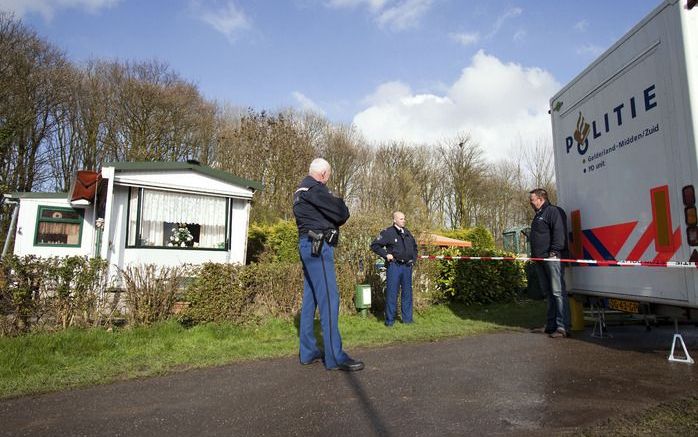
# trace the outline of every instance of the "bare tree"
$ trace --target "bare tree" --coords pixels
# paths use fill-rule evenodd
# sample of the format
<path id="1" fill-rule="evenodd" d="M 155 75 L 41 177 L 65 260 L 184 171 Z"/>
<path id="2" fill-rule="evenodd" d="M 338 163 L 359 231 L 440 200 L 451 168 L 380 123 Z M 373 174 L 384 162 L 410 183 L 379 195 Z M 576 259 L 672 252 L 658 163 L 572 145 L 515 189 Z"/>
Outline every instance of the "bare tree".
<path id="1" fill-rule="evenodd" d="M 169 69 L 166 64 L 152 61 L 140 63 L 111 63 L 102 66 L 106 82 L 109 86 L 107 97 L 108 112 L 105 125 L 106 131 L 104 141 L 110 159 L 126 161 L 143 160 L 181 160 L 200 156 L 202 146 L 207 147 L 214 142 L 214 129 L 215 105 L 204 100 L 194 85 L 185 81 Z"/>
<path id="2" fill-rule="evenodd" d="M 325 131 L 325 138 L 320 145 L 318 152 L 323 157 L 331 164 L 333 176 L 330 180 L 330 187 L 336 195 L 349 200 L 356 195 L 356 182 L 359 169 L 366 165 L 368 158 L 368 149 L 360 135 L 353 126 L 338 125 L 334 127 L 328 126 Z"/>
<path id="3" fill-rule="evenodd" d="M 444 220 L 444 204 L 443 199 L 446 182 L 443 173 L 443 163 L 440 155 L 434 147 L 427 145 L 422 145 L 412 150 L 415 155 L 414 165 L 412 169 L 412 175 L 420 202 L 418 210 L 416 212 L 425 224 L 434 227 L 441 227 Z"/>
<path id="4" fill-rule="evenodd" d="M 307 173 L 309 163 L 316 154 L 307 136 L 299 130 L 294 120 L 288 118 L 288 113 L 284 114 L 271 115 L 265 112 L 256 112 L 250 109 L 235 128 L 232 122 L 224 137 L 220 137 L 216 152 L 216 161 L 221 168 L 240 176 L 261 181 L 264 185 L 264 190 L 254 199 L 253 220 L 272 221 L 279 218 L 287 218 L 291 216 L 291 197 L 299 180 Z"/>
<path id="5" fill-rule="evenodd" d="M 555 180 L 554 157 L 552 146 L 548 141 L 538 138 L 533 143 L 525 144 L 522 139 L 520 148 L 523 163 L 528 173 L 528 177 L 531 188 L 542 188 L 546 189 L 553 200 L 556 198 Z"/>
<path id="6" fill-rule="evenodd" d="M 446 203 L 449 225 L 454 228 L 474 226 L 478 224 L 476 212 L 479 200 L 479 192 L 482 184 L 485 167 L 480 146 L 476 143 L 466 134 L 462 134 L 450 140 L 442 141 L 439 150 L 443 160 L 447 180 Z"/>
<path id="7" fill-rule="evenodd" d="M 372 178 L 369 183 L 378 188 L 378 208 L 386 214 L 395 210 L 412 211 L 416 209 L 419 201 L 418 193 L 413 175 L 413 170 L 418 164 L 412 147 L 400 142 L 394 142 L 376 149 Z"/>
<path id="8" fill-rule="evenodd" d="M 69 65 L 64 56 L 59 50 L 43 40 L 10 15 L 2 14 L 0 18 L 0 82 L 0 143 L 2 147 L 0 154 L 0 172 L 1 184 L 12 190 L 31 191 L 47 182 L 50 174 L 43 169 L 46 151 L 45 142 L 55 127 L 55 109 L 64 97 L 63 81 L 69 69 Z"/>

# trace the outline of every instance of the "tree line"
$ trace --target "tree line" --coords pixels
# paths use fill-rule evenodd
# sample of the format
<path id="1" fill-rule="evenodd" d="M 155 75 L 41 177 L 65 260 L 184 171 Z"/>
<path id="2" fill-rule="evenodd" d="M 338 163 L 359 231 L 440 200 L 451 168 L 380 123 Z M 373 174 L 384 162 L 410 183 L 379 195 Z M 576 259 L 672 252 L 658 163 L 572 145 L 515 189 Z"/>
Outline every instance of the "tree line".
<path id="1" fill-rule="evenodd" d="M 332 122 L 318 114 L 288 109 L 273 112 L 233 106 L 204 98 L 196 85 L 177 74 L 165 62 L 92 60 L 79 65 L 69 60 L 65 53 L 10 14 L 0 15 L 0 192 L 67 191 L 77 169 L 99 169 L 104 163 L 120 161 L 180 161 L 191 159 L 265 184 L 263 191 L 254 195 L 252 221 L 267 222 L 291 218 L 291 196 L 313 157 L 323 156 L 334 168 L 329 187 L 348 202 L 353 214 L 368 214 L 389 222 L 390 212 L 399 209 L 406 213 L 413 226 L 423 229 L 487 227 L 497 239 L 505 228 L 529 222 L 531 214 L 526 192 L 538 186 L 555 192 L 551 145 L 539 139 L 521 139 L 511 158 L 495 163 L 485 160 L 483 148 L 465 132 L 432 144 L 407 144 L 396 140 L 374 145 L 366 141 L 354 126 Z M 1 242 L 6 237 L 10 209 L 6 204 L 0 212 Z"/>

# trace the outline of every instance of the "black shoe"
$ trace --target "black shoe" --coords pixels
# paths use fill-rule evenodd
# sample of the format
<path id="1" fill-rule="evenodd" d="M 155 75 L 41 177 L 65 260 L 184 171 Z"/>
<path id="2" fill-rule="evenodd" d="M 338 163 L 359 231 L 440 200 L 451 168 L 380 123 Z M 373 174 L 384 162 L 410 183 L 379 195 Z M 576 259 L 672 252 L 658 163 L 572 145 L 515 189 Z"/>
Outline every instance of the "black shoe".
<path id="1" fill-rule="evenodd" d="M 358 371 L 364 369 L 364 363 L 360 361 L 351 359 L 339 364 L 337 368 L 331 370 L 340 370 L 349 372 Z"/>

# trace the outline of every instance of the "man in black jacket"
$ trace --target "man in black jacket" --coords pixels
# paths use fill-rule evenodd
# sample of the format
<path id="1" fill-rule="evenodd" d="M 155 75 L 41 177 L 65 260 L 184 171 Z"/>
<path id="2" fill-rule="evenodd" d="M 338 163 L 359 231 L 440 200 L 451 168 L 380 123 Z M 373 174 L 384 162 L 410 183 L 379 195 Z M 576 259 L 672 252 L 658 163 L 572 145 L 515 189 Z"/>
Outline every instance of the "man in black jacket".
<path id="1" fill-rule="evenodd" d="M 393 326 L 396 316 L 396 312 L 398 288 L 401 288 L 401 319 L 403 323 L 412 323 L 413 319 L 412 278 L 412 267 L 416 260 L 417 254 L 417 247 L 415 239 L 405 227 L 406 220 L 404 213 L 398 211 L 393 214 L 393 225 L 383 230 L 370 246 L 375 253 L 385 259 L 387 268 L 385 314 L 385 326 Z"/>
<path id="2" fill-rule="evenodd" d="M 549 203 L 546 190 L 539 188 L 530 191 L 529 198 L 530 204 L 536 212 L 532 222 L 529 238 L 532 258 L 544 258 L 559 259 L 567 248 L 566 219 L 560 208 Z M 554 338 L 562 338 L 568 336 L 570 329 L 570 322 L 569 303 L 563 280 L 564 268 L 560 261 L 535 261 L 535 267 L 541 288 L 541 290 L 547 299 L 547 319 L 544 331 Z"/>
<path id="3" fill-rule="evenodd" d="M 331 173 L 330 165 L 325 159 L 317 158 L 311 163 L 308 176 L 302 180 L 294 195 L 293 210 L 299 234 L 299 249 L 304 275 L 304 290 L 299 327 L 300 349 L 299 356 L 301 364 L 306 365 L 322 360 L 328 370 L 358 371 L 364 368 L 364 364 L 349 357 L 343 349 L 338 327 L 339 297 L 334 262 L 334 247 L 338 243 L 339 227 L 349 219 L 349 211 L 343 200 L 332 195 L 326 185 Z M 324 354 L 318 346 L 314 332 L 314 320 L 316 307 L 319 311 L 324 349 Z"/>

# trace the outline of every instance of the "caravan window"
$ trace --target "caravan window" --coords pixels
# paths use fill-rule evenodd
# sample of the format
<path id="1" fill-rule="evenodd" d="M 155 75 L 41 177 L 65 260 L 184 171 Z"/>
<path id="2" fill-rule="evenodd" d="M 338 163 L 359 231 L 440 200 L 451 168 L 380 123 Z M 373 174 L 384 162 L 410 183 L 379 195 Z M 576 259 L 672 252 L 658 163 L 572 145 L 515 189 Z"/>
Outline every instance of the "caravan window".
<path id="1" fill-rule="evenodd" d="M 228 250 L 227 227 L 229 212 L 229 202 L 227 198 L 156 190 L 132 187 L 129 192 L 127 247 L 147 247 L 187 249 L 213 249 Z"/>
<path id="2" fill-rule="evenodd" d="M 38 212 L 34 244 L 38 246 L 42 246 L 46 245 L 51 246 L 80 247 L 83 218 L 83 212 L 76 209 L 45 206 L 38 206 Z"/>

